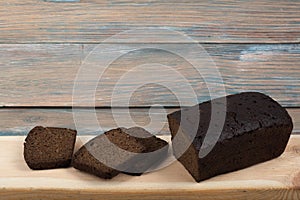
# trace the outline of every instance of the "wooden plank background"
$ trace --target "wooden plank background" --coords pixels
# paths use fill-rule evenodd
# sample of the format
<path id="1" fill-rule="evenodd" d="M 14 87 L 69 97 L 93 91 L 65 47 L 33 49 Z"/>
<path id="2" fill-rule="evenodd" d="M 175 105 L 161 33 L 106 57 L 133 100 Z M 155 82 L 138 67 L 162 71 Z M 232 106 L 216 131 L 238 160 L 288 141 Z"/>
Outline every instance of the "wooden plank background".
<path id="1" fill-rule="evenodd" d="M 0 64 L 1 68 L 0 79 L 0 106 L 72 106 L 72 94 L 75 77 L 85 57 L 97 45 L 85 44 L 0 44 Z M 292 107 L 300 106 L 300 44 L 202 44 L 204 48 L 214 61 L 222 76 L 226 90 L 230 94 L 248 90 L 263 92 L 271 96 L 285 106 Z M 182 74 L 198 95 L 198 103 L 209 99 L 209 95 L 204 81 L 186 61 L 167 52 L 156 50 L 143 49 L 125 55 L 111 64 L 106 70 L 96 91 L 96 106 L 110 106 L 112 94 L 115 85 L 122 75 L 128 72 L 135 74 L 137 78 L 130 80 L 118 89 L 119 93 L 117 97 L 121 105 L 125 94 L 132 91 L 137 86 L 144 86 L 135 92 L 130 102 L 130 106 L 148 106 L 154 104 L 161 104 L 167 106 L 178 106 L 178 102 L 175 96 L 177 91 L 181 94 L 186 90 L 186 83 L 180 84 L 176 81 L 172 82 L 172 92 L 161 86 L 145 83 L 143 79 L 144 71 L 131 68 L 147 63 L 159 63 L 167 65 Z M 162 70 L 158 76 L 153 78 L 153 83 L 160 82 L 164 80 L 172 81 L 167 70 Z M 106 58 L 100 57 L 92 61 L 99 66 L 99 71 L 107 67 L 102 64 Z M 181 105 L 190 105 L 193 100 L 192 94 L 186 94 Z M 179 51 L 188 51 L 184 44 L 173 44 Z M 122 48 L 130 48 L 131 44 L 121 44 Z M 214 80 L 215 74 L 204 74 Z M 122 50 L 113 48 L 108 51 L 117 52 Z M 190 54 L 197 58 L 196 54 L 191 50 Z M 92 82 L 86 87 L 93 89 Z M 212 91 L 217 94 L 219 87 Z"/>
<path id="2" fill-rule="evenodd" d="M 291 0 L 287 1 L 256 0 L 252 1 L 240 0 L 236 1 L 228 0 L 205 1 L 191 0 L 182 1 L 144 0 L 82 0 L 78 2 L 58 3 L 42 0 L 0 1 L 0 107 L 5 108 L 0 110 L 0 131 L 2 135 L 14 135 L 23 134 L 33 126 L 39 124 L 67 127 L 75 126 L 69 109 L 72 105 L 72 92 L 75 76 L 88 53 L 98 44 L 109 37 L 122 31 L 146 27 L 163 28 L 185 34 L 201 44 L 211 57 L 221 73 L 228 94 L 249 90 L 263 92 L 271 96 L 286 107 L 300 107 L 300 72 L 299 68 L 300 54 L 300 1 Z M 197 101 L 201 102 L 210 99 L 203 79 L 196 74 L 187 62 L 166 52 L 146 49 L 129 53 L 111 64 L 95 93 L 96 97 L 96 105 L 102 110 L 96 111 L 99 118 L 104 119 L 104 129 L 116 126 L 108 111 L 101 108 L 111 106 L 111 95 L 114 85 L 120 76 L 134 67 L 144 63 L 162 63 L 170 66 L 185 76 L 189 83 L 197 92 Z M 153 84 L 147 84 L 136 91 L 130 99 L 130 105 L 133 109 L 138 123 L 147 123 L 148 118 L 145 109 L 137 109 L 155 104 L 159 104 L 169 107 L 179 106 L 175 94 L 163 87 Z M 186 42 L 170 35 L 156 35 L 149 32 L 146 36 L 146 41 L 134 33 L 109 43 L 130 48 L 131 44 L 142 43 L 161 44 L 167 39 L 170 45 L 176 45 L 179 51 L 188 51 Z M 118 107 L 124 107 L 124 95 L 137 85 L 144 85 L 142 71 L 133 69 L 130 73 L 135 73 L 137 78 L 121 86 L 116 97 Z M 184 83 L 174 81 L 172 88 L 176 91 L 184 91 Z M 168 70 L 161 70 L 161 76 L 154 78 L 153 82 L 168 78 Z M 188 105 L 195 101 L 187 93 L 181 104 Z M 99 57 L 93 61 L 103 70 L 104 58 Z M 195 58 L 200 56 L 191 51 L 187 52 Z M 35 109 L 40 107 L 60 108 L 62 109 Z M 121 51 L 112 45 L 111 52 Z M 215 74 L 207 74 L 213 81 Z M 213 93 L 217 94 L 221 92 L 217 88 Z M 295 122 L 298 131 L 298 117 Z M 294 114 L 299 111 L 288 110 Z M 27 109 L 15 109 L 23 107 Z M 162 132 L 167 131 L 165 127 Z"/>
<path id="3" fill-rule="evenodd" d="M 247 1 L 243 0 L 234 1 L 230 0 L 201 1 L 197 0 L 172 0 L 168 1 L 160 0 L 155 1 L 143 0 L 84 0 L 74 3 L 62 3 L 46 2 L 42 0 L 26 0 L 22 1 L 14 0 L 0 2 L 0 43 L 7 43 L 92 43 L 101 41 L 110 36 L 124 30 L 141 27 L 165 27 L 175 31 L 180 31 L 192 37 L 199 42 L 218 43 L 292 43 L 299 42 L 300 21 L 299 12 L 300 2 L 293 0 L 282 1 L 262 0 Z M 149 41 L 156 41 L 156 36 L 149 35 Z M 135 37 L 138 43 L 139 38 Z"/>
<path id="4" fill-rule="evenodd" d="M 26 135 L 32 128 L 38 125 L 45 126 L 55 126 L 75 129 L 76 128 L 73 116 L 72 109 L 27 109 L 29 108 L 18 109 L 2 108 L 0 111 L 0 136 L 11 136 Z M 170 135 L 170 133 L 167 121 L 166 114 L 179 109 L 177 108 L 171 108 L 163 110 L 159 108 L 152 108 L 151 110 L 144 108 L 138 108 L 126 109 L 114 108 L 112 113 L 112 109 L 96 109 L 96 115 L 103 132 L 120 126 L 128 127 L 128 117 L 125 113 L 129 112 L 131 118 L 137 126 L 145 127 L 151 122 L 154 126 L 148 127 L 153 134 L 160 135 Z M 92 124 L 90 120 L 93 110 L 87 109 L 79 109 L 75 111 L 81 113 L 80 127 L 85 127 L 78 130 L 80 135 L 92 135 L 99 134 L 99 132 L 95 132 L 99 127 Z M 288 111 L 293 120 L 294 127 L 293 134 L 300 134 L 300 109 L 288 109 Z M 113 114 L 118 115 L 117 119 Z"/>

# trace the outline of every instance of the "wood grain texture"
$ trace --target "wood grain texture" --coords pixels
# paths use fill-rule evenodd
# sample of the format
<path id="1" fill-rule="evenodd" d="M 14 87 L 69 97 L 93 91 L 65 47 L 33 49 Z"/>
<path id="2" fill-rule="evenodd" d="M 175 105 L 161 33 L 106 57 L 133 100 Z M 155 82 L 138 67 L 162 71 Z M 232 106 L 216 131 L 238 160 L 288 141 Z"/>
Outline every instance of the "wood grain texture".
<path id="1" fill-rule="evenodd" d="M 26 135 L 34 127 L 38 125 L 45 126 L 52 126 L 70 128 L 74 129 L 76 128 L 73 116 L 72 109 L 0 109 L 0 136 L 9 136 Z M 174 111 L 178 109 L 169 109 L 163 110 L 158 108 L 144 109 L 138 108 L 140 109 L 113 109 L 113 114 L 111 109 L 96 109 L 96 115 L 102 130 L 105 131 L 121 126 L 130 127 L 129 120 L 131 118 L 137 126 L 145 127 L 154 134 L 159 135 L 170 135 L 166 114 Z M 89 120 L 93 113 L 93 111 L 88 109 L 81 109 L 82 119 L 77 127 L 79 134 L 82 135 L 91 134 L 94 130 L 93 134 L 97 134 L 100 132 L 94 132 L 99 128 L 97 124 L 95 125 Z M 295 134 L 300 134 L 300 109 L 288 109 L 288 111 L 293 120 L 294 127 L 293 132 Z M 129 111 L 129 117 L 127 114 Z M 85 128 L 79 128 L 84 126 Z"/>
<path id="2" fill-rule="evenodd" d="M 33 171 L 28 168 L 25 163 L 22 154 L 24 137 L 0 137 L 0 144 L 2 149 L 0 152 L 0 192 L 1 198 L 13 200 L 20 199 L 26 200 L 29 199 L 86 199 L 155 199 L 211 199 L 209 198 L 219 199 L 300 199 L 300 171 L 299 167 L 300 163 L 300 136 L 293 135 L 290 139 L 289 143 L 284 153 L 278 158 L 241 170 L 217 176 L 197 184 L 180 163 L 176 161 L 167 167 L 157 171 L 145 174 L 139 177 L 134 177 L 122 174 L 111 180 L 104 180 L 78 171 L 72 168 L 37 171 Z M 90 136 L 77 138 L 77 142 L 89 140 Z"/>
<path id="3" fill-rule="evenodd" d="M 0 136 L 25 135 L 34 127 L 38 125 L 45 126 L 50 126 L 70 128 L 74 129 L 76 128 L 73 116 L 72 109 L 0 109 Z M 167 123 L 166 113 L 172 112 L 178 109 L 167 109 L 166 111 L 159 109 L 129 109 L 130 116 L 137 126 L 146 126 L 151 122 L 155 127 L 153 134 L 166 135 L 170 135 Z M 126 109 L 114 109 L 113 111 L 110 109 L 96 109 L 96 115 L 102 130 L 105 131 L 121 126 L 129 127 L 128 121 L 129 121 Z M 99 129 L 97 124 L 92 124 L 90 118 L 93 114 L 93 110 L 89 109 L 81 109 L 76 111 L 82 113 L 82 119 L 77 127 L 87 127 L 84 129 L 80 129 L 78 134 L 90 134 L 94 131 Z M 92 134 L 99 134 L 97 131 Z M 161 130 L 156 132 L 155 130 Z"/>
<path id="4" fill-rule="evenodd" d="M 110 192 L 88 191 L 82 190 L 78 191 L 68 190 L 50 190 L 38 189 L 36 190 L 2 190 L 1 194 L 5 197 L 7 197 L 11 200 L 20 200 L 18 199 L 27 200 L 50 199 L 67 199 L 71 198 L 75 200 L 99 200 L 97 199 L 113 200 L 117 199 L 124 200 L 134 199 L 156 200 L 167 199 L 190 200 L 204 200 L 208 199 L 225 200 L 237 199 L 238 200 L 267 200 L 272 199 L 276 200 L 287 199 L 299 199 L 299 190 L 293 189 L 274 189 L 270 190 L 250 189 L 245 190 L 243 189 L 228 189 L 220 191 L 218 190 L 195 192 L 195 190 L 183 190 L 180 194 L 175 191 L 155 191 L 155 193 L 148 191 L 118 192 Z"/>
<path id="5" fill-rule="evenodd" d="M 48 2 L 40 0 L 27 0 L 23 1 L 13 0 L 0 2 L 0 43 L 74 43 L 97 43 L 113 35 L 125 30 L 143 27 L 154 27 L 165 28 L 183 33 L 202 43 L 288 43 L 300 41 L 300 19 L 299 12 L 300 2 L 292 0 L 284 1 L 259 0 L 251 1 L 245 1 L 241 0 L 235 1 L 230 0 L 204 1 L 193 0 L 185 1 L 175 0 L 169 1 L 157 0 L 159 1 L 137 0 L 133 1 L 121 0 L 104 1 L 90 0 L 83 0 L 73 3 L 62 3 Z M 158 36 L 149 34 L 147 42 L 158 41 Z M 146 42 L 140 40 L 138 35 L 132 34 L 134 39 L 129 42 Z M 163 39 L 159 42 L 165 42 L 164 37 L 159 37 Z M 180 42 L 174 38 L 175 42 Z"/>
<path id="6" fill-rule="evenodd" d="M 292 118 L 294 127 L 294 131 L 297 132 L 299 132 L 300 134 L 300 109 L 298 108 L 296 109 L 287 109 L 289 114 Z"/>
<path id="7" fill-rule="evenodd" d="M 168 106 L 178 106 L 178 96 L 184 97 L 180 99 L 181 105 L 189 105 L 210 99 L 205 82 L 201 75 L 205 76 L 209 81 L 215 83 L 217 87 L 212 90 L 213 94 L 220 95 L 222 83 L 217 80 L 216 75 L 208 70 L 200 75 L 187 61 L 167 51 L 156 49 L 143 49 L 143 45 L 137 50 L 123 55 L 106 67 L 105 62 L 109 57 L 100 55 L 94 59 L 84 59 L 97 46 L 86 44 L 0 44 L 0 64 L 1 68 L 0 79 L 0 106 L 72 106 L 72 94 L 75 78 L 82 63 L 90 62 L 88 66 L 96 66 L 96 72 L 106 69 L 100 80 L 96 89 L 93 85 L 98 81 L 88 76 L 78 84 L 85 85 L 84 90 L 96 93 L 96 106 L 111 106 L 112 96 L 114 90 L 114 100 L 118 106 L 124 106 L 128 102 L 133 106 L 146 106 L 157 104 Z M 202 45 L 218 68 L 222 76 L 226 92 L 230 94 L 248 90 L 260 91 L 270 95 L 284 106 L 300 106 L 300 72 L 298 64 L 300 60 L 300 44 L 292 44 L 269 45 L 265 44 L 205 44 Z M 168 48 L 172 46 L 179 52 L 187 52 L 193 59 L 202 58 L 187 44 L 167 44 Z M 106 49 L 106 53 L 122 53 L 124 49 L 131 49 L 135 44 L 122 44 Z M 118 87 L 114 87 L 126 73 L 134 76 Z M 197 98 L 193 96 L 191 92 L 187 92 L 187 85 L 191 86 L 196 92 Z M 170 69 L 162 68 L 158 69 L 153 66 L 157 63 L 168 66 Z M 172 70 L 183 76 L 182 80 L 172 74 Z M 87 96 L 82 96 L 83 105 L 90 100 Z M 169 83 L 169 89 L 163 86 L 164 81 Z M 201 68 L 206 69 L 205 62 L 200 63 Z M 126 98 L 129 92 L 133 92 L 130 99 Z M 150 83 L 144 80 L 151 77 Z M 98 48 L 95 52 L 101 52 Z"/>

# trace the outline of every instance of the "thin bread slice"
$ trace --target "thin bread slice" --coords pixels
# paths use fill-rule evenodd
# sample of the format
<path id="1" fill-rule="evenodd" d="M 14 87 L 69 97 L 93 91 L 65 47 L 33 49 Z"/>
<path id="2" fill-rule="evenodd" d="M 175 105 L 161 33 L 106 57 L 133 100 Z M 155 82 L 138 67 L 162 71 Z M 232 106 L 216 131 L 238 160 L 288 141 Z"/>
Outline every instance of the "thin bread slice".
<path id="1" fill-rule="evenodd" d="M 129 129 L 123 128 L 119 128 L 113 129 L 102 134 L 94 138 L 88 142 L 77 151 L 74 155 L 72 163 L 73 167 L 77 169 L 97 176 L 106 179 L 110 179 L 116 176 L 121 172 L 125 172 L 135 170 L 136 167 L 141 166 L 142 169 L 146 168 L 140 164 L 141 162 L 140 156 L 142 153 L 149 152 L 148 147 L 154 145 L 146 145 L 143 141 L 148 139 L 149 137 L 152 142 L 154 136 L 142 128 L 135 127 Z M 148 167 L 151 164 L 147 164 Z"/>

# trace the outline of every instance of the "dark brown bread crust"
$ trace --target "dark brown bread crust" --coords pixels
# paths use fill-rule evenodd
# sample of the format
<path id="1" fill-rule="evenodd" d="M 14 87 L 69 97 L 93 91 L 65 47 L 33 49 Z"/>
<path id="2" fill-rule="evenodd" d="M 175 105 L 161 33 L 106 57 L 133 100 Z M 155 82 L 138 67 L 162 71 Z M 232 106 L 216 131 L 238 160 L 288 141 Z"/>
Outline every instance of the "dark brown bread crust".
<path id="1" fill-rule="evenodd" d="M 225 123 L 220 136 L 212 151 L 202 158 L 199 157 L 199 152 L 207 132 L 211 114 L 211 108 L 212 102 L 210 101 L 188 108 L 188 110 L 193 110 L 197 109 L 200 120 L 199 124 L 194 124 L 188 120 L 179 126 L 181 119 L 191 118 L 194 116 L 181 116 L 182 111 L 177 111 L 168 115 L 169 126 L 171 131 L 174 154 L 195 179 L 198 182 L 220 174 L 240 169 L 262 162 L 278 157 L 283 153 L 289 139 L 293 126 L 291 118 L 285 109 L 280 106 L 279 104 L 269 97 L 263 94 L 255 92 L 246 92 L 227 96 L 227 107 Z M 179 141 L 191 137 L 190 127 L 198 125 L 198 130 L 195 138 L 192 139 L 192 143 L 183 155 L 177 155 L 178 149 L 181 148 Z M 173 141 L 177 131 L 179 140 Z M 212 101 L 217 103 L 221 99 L 216 99 Z"/>
<path id="2" fill-rule="evenodd" d="M 36 170 L 48 169 L 69 167 L 71 162 L 77 132 L 74 130 L 64 128 L 46 127 L 37 126 L 30 131 L 27 136 L 25 140 L 24 147 L 24 158 L 27 164 L 31 169 Z"/>
<path id="3" fill-rule="evenodd" d="M 73 167 L 79 170 L 87 172 L 95 175 L 105 179 L 110 179 L 116 176 L 122 171 L 127 171 L 130 167 L 130 171 L 134 171 L 138 168 L 144 170 L 149 168 L 150 164 L 152 165 L 153 159 L 150 159 L 150 163 L 147 161 L 143 161 L 139 160 L 139 156 L 125 153 L 119 152 L 119 150 L 114 148 L 112 144 L 126 151 L 136 153 L 142 153 L 149 152 L 155 148 L 153 148 L 154 144 L 156 149 L 161 146 L 162 143 L 167 143 L 157 138 L 153 144 L 155 136 L 141 128 L 135 127 L 130 129 L 122 128 L 113 129 L 104 133 L 94 138 L 88 142 L 75 153 L 73 159 L 72 163 Z M 149 142 L 153 143 L 149 146 Z M 132 175 L 136 175 L 135 173 Z M 108 140 L 104 139 L 107 138 Z"/>
<path id="4" fill-rule="evenodd" d="M 137 127 L 135 127 L 127 129 L 129 133 L 139 132 L 138 133 L 143 136 L 138 138 L 138 140 L 141 143 L 146 147 L 146 150 L 142 153 L 152 153 L 146 156 L 142 156 L 136 159 L 135 158 L 135 163 L 131 166 L 129 172 L 122 172 L 129 175 L 137 176 L 141 175 L 145 172 L 150 168 L 159 164 L 167 157 L 168 153 L 168 143 L 165 141 L 151 134 L 144 129 Z"/>
<path id="5" fill-rule="evenodd" d="M 114 144 L 118 147 L 127 151 L 131 152 L 140 153 L 146 150 L 142 144 L 138 143 L 136 138 L 124 132 L 122 128 L 117 128 L 106 132 L 94 138 L 88 142 L 83 146 L 74 154 L 72 162 L 72 166 L 77 169 L 97 176 L 106 179 L 110 179 L 121 173 L 116 169 L 120 168 L 126 163 L 133 159 L 134 156 L 130 155 L 126 155 L 118 152 L 118 149 L 114 149 L 112 144 Z"/>

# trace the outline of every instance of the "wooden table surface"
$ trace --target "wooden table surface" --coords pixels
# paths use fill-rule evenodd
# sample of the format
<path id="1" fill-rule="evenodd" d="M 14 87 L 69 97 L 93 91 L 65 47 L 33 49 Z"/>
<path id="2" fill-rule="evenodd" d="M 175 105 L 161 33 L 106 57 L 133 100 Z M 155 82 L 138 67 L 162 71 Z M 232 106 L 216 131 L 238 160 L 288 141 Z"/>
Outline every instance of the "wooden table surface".
<path id="1" fill-rule="evenodd" d="M 188 0 L 184 1 L 176 0 L 165 1 L 161 0 L 23 0 L 0 1 L 0 146 L 10 151 L 0 151 L 0 160 L 2 164 L 0 168 L 0 199 L 36 199 L 41 198 L 60 199 L 77 198 L 96 199 L 100 196 L 107 199 L 122 198 L 172 199 L 176 197 L 170 192 L 175 192 L 178 199 L 209 199 L 209 197 L 235 199 L 300 199 L 299 159 L 300 105 L 300 1 L 291 0 L 283 1 L 260 0 L 246 1 L 219 0 L 211 1 Z M 293 135 L 288 148 L 283 157 L 254 167 L 211 179 L 199 184 L 194 183 L 178 162 L 162 171 L 130 179 L 124 175 L 111 183 L 102 181 L 79 173 L 72 174 L 71 169 L 45 172 L 35 174 L 26 168 L 22 160 L 20 146 L 24 137 L 32 127 L 37 125 L 76 128 L 72 113 L 74 81 L 79 70 L 92 50 L 106 43 L 106 57 L 96 57 L 90 62 L 97 63 L 99 71 L 106 69 L 95 92 L 96 115 L 103 130 L 107 130 L 127 123 L 127 110 L 137 126 L 145 126 L 151 123 L 162 129 L 156 134 L 166 137 L 169 133 L 165 115 L 177 109 L 179 105 L 189 105 L 193 102 L 202 102 L 210 98 L 203 77 L 199 76 L 186 60 L 162 49 L 142 48 L 148 45 L 156 46 L 163 45 L 171 47 L 179 53 L 187 53 L 193 60 L 201 57 L 190 43 L 171 34 L 156 34 L 150 31 L 138 35 L 138 31 L 128 32 L 124 31 L 147 28 L 164 29 L 188 37 L 204 49 L 215 64 L 223 80 L 219 85 L 225 87 L 226 93 L 231 94 L 243 91 L 258 91 L 268 94 L 288 109 L 294 123 Z M 92 110 L 89 103 L 83 103 L 80 111 L 86 118 L 82 123 L 88 128 L 79 134 L 88 134 L 96 128 L 87 120 Z M 173 70 L 179 72 L 196 93 L 196 99 L 190 94 L 185 94 L 184 82 L 180 80 L 172 81 L 169 74 Z M 121 76 L 130 72 L 136 76 L 120 86 L 114 99 L 117 103 L 112 106 L 112 92 Z M 163 68 L 146 74 L 147 69 L 134 67 L 157 63 L 168 65 L 170 69 Z M 27 188 L 20 185 L 29 182 L 21 173 L 35 177 Z M 92 78 L 88 76 L 79 84 L 87 84 L 88 88 L 93 86 Z M 113 59 L 110 53 L 123 55 L 106 66 L 107 59 Z M 44 189 L 36 187 L 39 183 L 39 174 L 42 181 L 49 180 L 51 185 L 43 184 Z M 122 190 L 129 183 L 131 190 L 117 191 L 109 191 L 113 185 Z M 129 111 L 123 101 L 134 88 L 129 104 Z M 186 96 L 179 102 L 174 91 L 180 91 Z M 205 73 L 209 81 L 215 82 L 215 73 Z M 169 80 L 171 90 L 158 84 L 165 80 Z M 124 54 L 124 50 L 136 47 L 141 47 L 134 51 Z M 108 39 L 122 31 L 122 37 Z M 214 88 L 211 94 L 221 94 L 219 89 Z M 89 96 L 82 96 L 83 102 L 89 102 Z M 67 178 L 63 181 L 54 178 L 61 176 Z M 68 187 L 69 183 L 79 188 L 74 189 Z M 119 116 L 117 121 L 113 116 L 112 111 Z M 61 189 L 54 181 L 62 182 Z M 151 75 L 151 82 L 143 82 Z M 88 188 L 82 188 L 83 183 L 88 183 Z M 143 182 L 139 191 L 132 188 L 139 186 Z M 164 110 L 157 105 L 165 106 Z M 96 190 L 103 186 L 103 190 Z"/>
<path id="2" fill-rule="evenodd" d="M 283 155 L 278 158 L 241 170 L 217 176 L 197 184 L 191 176 L 177 160 L 166 167 L 157 171 L 134 177 L 123 174 L 119 175 L 111 180 L 104 180 L 94 176 L 78 171 L 73 168 L 35 171 L 30 170 L 25 163 L 22 155 L 24 136 L 4 136 L 0 138 L 0 143 L 2 150 L 0 153 L 0 199 L 18 200 L 45 199 L 64 199 L 85 200 L 108 199 L 106 200 L 119 199 L 134 199 L 132 200 L 145 199 L 157 200 L 164 199 L 183 199 L 181 200 L 209 199 L 299 199 L 300 195 L 299 191 L 300 187 L 300 135 L 293 135 L 290 139 L 289 143 Z M 77 138 L 77 148 L 94 136 L 82 136 Z M 163 139 L 170 141 L 170 137 L 162 136 Z"/>

